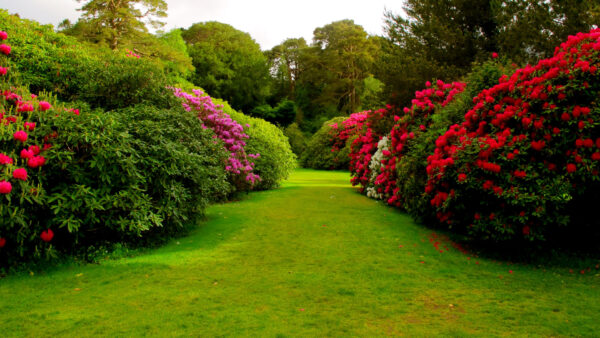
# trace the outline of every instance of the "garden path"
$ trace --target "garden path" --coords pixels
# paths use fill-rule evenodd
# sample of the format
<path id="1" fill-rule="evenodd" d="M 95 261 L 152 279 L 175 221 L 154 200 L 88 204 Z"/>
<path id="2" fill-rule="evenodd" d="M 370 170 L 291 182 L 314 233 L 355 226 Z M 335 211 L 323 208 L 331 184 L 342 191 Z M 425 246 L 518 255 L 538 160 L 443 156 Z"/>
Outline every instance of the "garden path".
<path id="1" fill-rule="evenodd" d="M 61 335 L 158 336 L 377 336 L 406 334 L 410 336 L 527 335 L 557 336 L 570 335 L 592 336 L 600 332 L 600 324 L 594 318 L 600 311 L 600 290 L 597 276 L 570 274 L 566 268 L 541 269 L 478 258 L 456 248 L 443 236 L 413 222 L 404 214 L 359 194 L 348 183 L 348 173 L 298 170 L 277 190 L 252 193 L 241 201 L 212 206 L 208 211 L 206 221 L 190 234 L 158 249 L 149 250 L 134 257 L 106 260 L 94 265 L 65 266 L 37 275 L 11 276 L 0 281 L 0 331 L 2 335 L 51 336 Z"/>

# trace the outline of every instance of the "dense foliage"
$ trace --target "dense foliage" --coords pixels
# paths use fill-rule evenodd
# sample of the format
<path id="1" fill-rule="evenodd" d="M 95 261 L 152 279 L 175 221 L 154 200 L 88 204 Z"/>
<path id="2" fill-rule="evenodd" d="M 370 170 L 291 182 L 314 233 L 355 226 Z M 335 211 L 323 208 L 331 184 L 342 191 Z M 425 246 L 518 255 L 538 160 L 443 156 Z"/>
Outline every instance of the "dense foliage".
<path id="1" fill-rule="evenodd" d="M 204 23 L 196 23 L 181 33 L 188 46 L 188 50 L 196 70 L 191 79 L 194 84 L 201 87 L 214 96 L 229 101 L 233 108 L 247 112 L 264 103 L 269 93 L 269 77 L 267 61 L 258 44 L 253 40 L 249 34 L 240 31 L 229 25 L 217 22 L 208 22 Z"/>
<path id="2" fill-rule="evenodd" d="M 345 117 L 336 117 L 324 123 L 320 129 L 308 140 L 306 147 L 299 161 L 303 167 L 317 169 L 347 169 L 349 161 L 349 148 L 344 146 L 341 151 L 339 148 L 333 149 L 334 144 L 337 140 L 333 137 L 337 130 L 337 125 L 343 123 Z"/>
<path id="3" fill-rule="evenodd" d="M 23 20 L 8 14 L 5 10 L 0 10 L 0 30 L 10 31 L 13 50 L 13 66 L 21 76 L 20 81 L 28 85 L 33 92 L 46 91 L 55 93 L 59 99 L 67 101 L 86 101 L 94 107 L 101 107 L 107 109 L 121 108 L 141 103 L 147 103 L 162 107 L 172 106 L 175 102 L 166 87 L 168 80 L 162 66 L 151 59 L 128 57 L 125 51 L 121 52 L 99 49 L 62 34 L 54 32 L 51 26 L 43 26 L 33 21 Z"/>

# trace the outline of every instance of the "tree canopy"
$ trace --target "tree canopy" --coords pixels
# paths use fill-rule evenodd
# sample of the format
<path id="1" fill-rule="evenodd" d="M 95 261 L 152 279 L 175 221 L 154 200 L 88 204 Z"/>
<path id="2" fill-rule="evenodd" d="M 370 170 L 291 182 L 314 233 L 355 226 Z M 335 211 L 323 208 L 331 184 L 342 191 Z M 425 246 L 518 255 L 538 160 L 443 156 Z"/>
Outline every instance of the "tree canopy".
<path id="1" fill-rule="evenodd" d="M 212 95 L 226 100 L 236 109 L 249 112 L 253 108 L 264 103 L 270 91 L 269 72 L 267 58 L 260 49 L 259 45 L 253 40 L 249 34 L 242 32 L 227 24 L 216 22 L 195 23 L 183 31 L 182 36 L 188 45 L 188 49 L 196 70 L 192 78 L 192 82 L 201 87 Z"/>
<path id="2" fill-rule="evenodd" d="M 167 3 L 163 0 L 76 0 L 79 2 L 84 2 L 84 4 L 79 10 L 83 12 L 82 17 L 100 40 L 106 40 L 111 49 L 117 49 L 122 38 L 134 35 L 138 32 L 147 32 L 146 23 L 155 28 L 161 27 L 165 24 L 157 18 L 162 18 L 167 16 Z"/>

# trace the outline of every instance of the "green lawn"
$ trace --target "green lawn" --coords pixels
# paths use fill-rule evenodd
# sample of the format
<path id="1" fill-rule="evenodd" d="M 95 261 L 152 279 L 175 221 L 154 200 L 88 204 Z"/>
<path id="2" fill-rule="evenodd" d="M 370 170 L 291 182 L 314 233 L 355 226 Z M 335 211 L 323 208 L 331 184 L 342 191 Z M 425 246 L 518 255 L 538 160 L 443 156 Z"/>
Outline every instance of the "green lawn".
<path id="1" fill-rule="evenodd" d="M 590 271 L 572 273 L 566 268 L 544 268 L 493 261 L 470 256 L 453 247 L 445 237 L 415 223 L 407 216 L 359 194 L 348 185 L 348 173 L 297 170 L 281 189 L 250 194 L 244 201 L 210 207 L 206 221 L 187 237 L 178 239 L 163 247 L 131 258 L 103 261 L 100 265 L 66 266 L 42 274 L 11 276 L 0 280 L 0 336 L 106 335 L 111 336 L 249 336 L 272 337 L 297 336 L 383 336 L 391 335 L 504 336 L 594 336 L 600 333 L 600 274 L 594 265 Z"/>

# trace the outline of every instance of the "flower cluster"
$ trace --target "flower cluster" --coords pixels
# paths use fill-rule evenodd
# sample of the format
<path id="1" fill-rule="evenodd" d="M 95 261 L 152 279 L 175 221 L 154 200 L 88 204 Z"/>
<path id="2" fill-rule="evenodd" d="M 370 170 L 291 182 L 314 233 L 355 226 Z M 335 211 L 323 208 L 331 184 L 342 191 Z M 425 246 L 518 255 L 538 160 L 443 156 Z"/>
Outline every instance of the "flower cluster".
<path id="1" fill-rule="evenodd" d="M 200 90 L 194 90 L 192 94 L 187 93 L 178 88 L 174 88 L 174 95 L 183 99 L 183 107 L 188 111 L 193 111 L 197 113 L 205 128 L 211 128 L 216 135 L 213 137 L 220 139 L 230 154 L 225 169 L 236 177 L 240 176 L 244 178 L 245 182 L 251 186 L 260 180 L 259 176 L 253 172 L 254 168 L 254 163 L 249 159 L 254 159 L 260 156 L 260 154 L 246 154 L 245 149 L 246 143 L 244 140 L 249 138 L 241 125 L 221 110 L 219 106 L 215 105 L 210 97 Z"/>
<path id="2" fill-rule="evenodd" d="M 135 58 L 139 59 L 140 57 L 140 55 L 135 53 L 132 51 L 128 49 L 125 51 L 127 52 L 126 57 Z"/>

